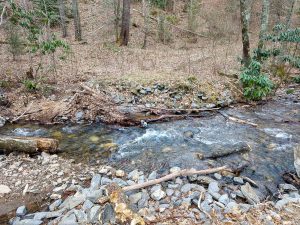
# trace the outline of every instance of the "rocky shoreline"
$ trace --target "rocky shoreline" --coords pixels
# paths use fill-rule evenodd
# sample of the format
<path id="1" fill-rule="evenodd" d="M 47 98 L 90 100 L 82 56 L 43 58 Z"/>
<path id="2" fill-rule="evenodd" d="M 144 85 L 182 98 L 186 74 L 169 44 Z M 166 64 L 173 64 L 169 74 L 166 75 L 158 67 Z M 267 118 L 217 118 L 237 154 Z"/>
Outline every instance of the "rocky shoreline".
<path id="1" fill-rule="evenodd" d="M 165 171 L 153 171 L 149 174 L 145 174 L 141 171 L 135 170 L 127 174 L 122 170 L 115 169 L 109 166 L 88 166 L 84 164 L 77 164 L 72 161 L 61 158 L 56 155 L 43 154 L 36 157 L 29 157 L 25 155 L 15 155 L 1 156 L 0 162 L 3 172 L 1 176 L 1 198 L 10 201 L 18 195 L 22 196 L 30 194 L 34 195 L 44 191 L 46 199 L 42 208 L 36 211 L 27 210 L 27 203 L 18 206 L 14 217 L 10 219 L 9 224 L 16 225 L 31 224 L 57 224 L 61 225 L 72 224 L 129 224 L 129 222 L 121 222 L 116 205 L 106 191 L 113 182 L 121 188 L 155 179 L 180 170 L 177 166 Z M 131 218 L 131 224 L 244 224 L 295 224 L 299 217 L 300 194 L 297 188 L 290 184 L 280 184 L 276 201 L 270 201 L 263 199 L 255 185 L 251 180 L 225 173 L 217 173 L 205 176 L 198 175 L 178 177 L 175 179 L 142 189 L 125 192 L 127 205 L 142 220 L 138 221 Z M 1 207 L 6 207 L 3 203 Z"/>

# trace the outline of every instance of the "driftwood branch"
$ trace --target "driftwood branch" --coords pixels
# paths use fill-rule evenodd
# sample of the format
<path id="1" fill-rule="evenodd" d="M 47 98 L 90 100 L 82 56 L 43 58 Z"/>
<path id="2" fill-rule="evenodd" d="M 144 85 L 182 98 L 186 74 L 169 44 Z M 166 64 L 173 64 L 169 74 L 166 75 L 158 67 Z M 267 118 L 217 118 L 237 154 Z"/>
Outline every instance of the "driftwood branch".
<path id="1" fill-rule="evenodd" d="M 250 125 L 254 127 L 256 127 L 259 125 L 255 123 L 253 123 L 248 121 L 233 117 L 219 111 L 217 112 L 219 113 L 225 118 L 234 122 L 242 124 Z"/>
<path id="2" fill-rule="evenodd" d="M 227 167 L 226 166 L 222 166 L 224 167 L 212 168 L 213 169 L 199 170 L 199 171 L 191 169 L 187 169 L 181 170 L 177 172 L 172 173 L 160 178 L 152 180 L 142 183 L 129 186 L 123 187 L 123 191 L 130 191 L 143 188 L 161 183 L 166 181 L 171 180 L 179 176 L 189 176 L 197 174 L 197 175 L 201 175 L 214 173 L 227 169 Z"/>
<path id="3" fill-rule="evenodd" d="M 58 144 L 59 146 L 58 140 L 49 138 L 29 137 L 14 137 L 10 136 L 0 135 L 0 151 L 1 149 L 4 153 L 17 152 L 22 152 L 31 154 L 39 152 L 43 152 L 54 153 L 58 152 Z"/>

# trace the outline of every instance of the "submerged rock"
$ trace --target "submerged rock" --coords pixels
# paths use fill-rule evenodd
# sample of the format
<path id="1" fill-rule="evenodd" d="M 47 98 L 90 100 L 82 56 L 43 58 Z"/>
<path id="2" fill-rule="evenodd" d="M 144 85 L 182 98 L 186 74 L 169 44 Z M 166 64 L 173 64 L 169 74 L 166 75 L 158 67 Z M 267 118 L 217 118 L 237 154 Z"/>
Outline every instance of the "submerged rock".
<path id="1" fill-rule="evenodd" d="M 6 119 L 5 118 L 0 116 L 0 127 L 3 127 L 5 125 L 6 121 Z"/>

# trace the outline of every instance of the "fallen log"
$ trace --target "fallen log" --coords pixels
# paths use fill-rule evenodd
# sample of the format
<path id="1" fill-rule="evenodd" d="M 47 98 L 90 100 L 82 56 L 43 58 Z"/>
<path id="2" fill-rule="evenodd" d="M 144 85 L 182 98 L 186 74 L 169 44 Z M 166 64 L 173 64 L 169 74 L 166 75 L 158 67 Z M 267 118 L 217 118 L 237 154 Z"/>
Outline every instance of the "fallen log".
<path id="1" fill-rule="evenodd" d="M 59 143 L 58 140 L 49 138 L 29 137 L 14 137 L 10 136 L 0 135 L 0 150 L 4 152 L 4 153 L 17 152 L 22 152 L 32 154 L 37 152 L 41 152 L 54 153 L 58 152 L 58 147 Z"/>
<path id="2" fill-rule="evenodd" d="M 230 146 L 227 148 L 222 147 L 222 148 L 206 153 L 196 153 L 197 157 L 202 160 L 205 159 L 215 159 L 237 153 L 242 153 L 251 151 L 251 148 L 247 143 L 241 142 L 234 145 L 235 146 Z"/>
<path id="3" fill-rule="evenodd" d="M 130 191 L 143 188 L 161 183 L 175 178 L 179 176 L 185 176 L 198 175 L 202 175 L 214 173 L 227 169 L 226 165 L 222 167 L 214 168 L 203 170 L 199 170 L 199 171 L 192 169 L 187 169 L 181 170 L 177 172 L 172 173 L 160 178 L 152 180 L 142 183 L 129 186 L 123 187 L 123 191 Z"/>

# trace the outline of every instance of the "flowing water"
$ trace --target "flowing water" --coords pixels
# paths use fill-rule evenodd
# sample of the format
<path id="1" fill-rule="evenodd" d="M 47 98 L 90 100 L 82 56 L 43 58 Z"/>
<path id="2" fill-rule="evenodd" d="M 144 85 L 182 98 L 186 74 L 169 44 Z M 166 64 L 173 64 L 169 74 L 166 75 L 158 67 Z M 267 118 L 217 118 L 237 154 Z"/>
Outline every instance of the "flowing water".
<path id="1" fill-rule="evenodd" d="M 293 148 L 300 143 L 300 109 L 299 94 L 289 96 L 254 108 L 231 108 L 223 110 L 223 113 L 258 124 L 258 128 L 226 120 L 221 114 L 202 118 L 154 124 L 150 124 L 147 128 L 131 127 L 127 128 L 102 125 L 104 124 L 56 126 L 49 127 L 36 125 L 8 125 L 0 130 L 1 134 L 24 136 L 40 136 L 53 137 L 60 140 L 61 153 L 64 157 L 73 158 L 77 161 L 95 164 L 109 163 L 114 166 L 128 171 L 137 168 L 147 171 L 155 169 L 162 171 L 172 166 L 178 166 L 184 168 L 189 168 L 193 167 L 198 169 L 221 165 L 238 166 L 246 163 L 250 165 L 244 169 L 242 174 L 262 183 L 275 185 L 282 181 L 281 176 L 284 172 L 293 170 Z M 197 153 L 207 153 L 222 149 L 230 149 L 242 142 L 247 143 L 253 151 L 245 154 L 235 154 L 215 160 L 201 160 L 197 157 Z"/>

